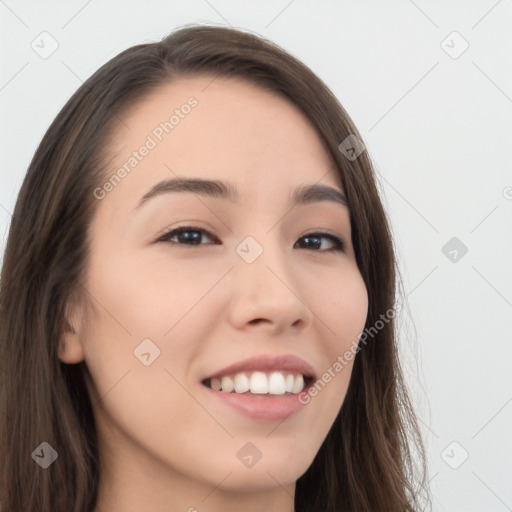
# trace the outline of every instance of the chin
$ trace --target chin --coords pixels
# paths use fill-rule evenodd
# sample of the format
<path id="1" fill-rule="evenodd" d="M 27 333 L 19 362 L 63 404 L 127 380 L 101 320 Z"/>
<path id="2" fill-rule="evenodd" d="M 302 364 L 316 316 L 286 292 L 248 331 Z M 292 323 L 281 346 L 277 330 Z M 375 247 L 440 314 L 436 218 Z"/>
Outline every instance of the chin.
<path id="1" fill-rule="evenodd" d="M 218 467 L 213 473 L 227 475 L 232 471 L 222 484 L 223 489 L 232 491 L 255 492 L 269 491 L 279 487 L 286 487 L 292 485 L 305 473 L 312 462 L 315 454 L 306 458 L 304 452 L 301 453 L 302 457 L 298 458 L 295 453 L 284 451 L 280 454 L 274 451 L 271 456 L 265 459 L 264 455 L 257 461 L 252 463 L 253 465 L 246 466 L 237 460 L 235 466 L 231 463 L 223 464 L 222 468 Z"/>
<path id="2" fill-rule="evenodd" d="M 297 471 L 297 468 L 285 470 L 283 467 L 272 467 L 269 469 L 264 468 L 256 469 L 255 467 L 248 469 L 242 468 L 238 468 L 231 473 L 222 484 L 222 488 L 227 491 L 236 492 L 253 492 L 258 493 L 275 490 L 277 488 L 287 487 L 294 484 L 307 469 L 308 465 L 305 465 L 304 471 Z"/>

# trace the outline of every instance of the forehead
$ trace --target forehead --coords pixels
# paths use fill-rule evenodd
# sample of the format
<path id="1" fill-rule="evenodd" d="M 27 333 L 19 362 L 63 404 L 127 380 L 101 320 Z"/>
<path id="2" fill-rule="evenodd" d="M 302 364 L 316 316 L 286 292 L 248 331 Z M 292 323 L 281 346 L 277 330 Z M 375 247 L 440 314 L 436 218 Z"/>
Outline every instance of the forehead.
<path id="1" fill-rule="evenodd" d="M 277 94 L 238 78 L 223 78 L 206 75 L 180 79 L 160 87 L 139 101 L 122 116 L 123 125 L 114 132 L 109 145 L 115 156 L 111 173 L 127 162 L 133 153 L 144 145 L 153 147 L 133 168 L 118 189 L 140 198 L 149 186 L 162 179 L 178 176 L 219 179 L 235 184 L 242 196 L 256 196 L 267 193 L 269 189 L 289 190 L 300 184 L 318 183 L 343 189 L 334 162 L 308 118 L 291 102 Z"/>

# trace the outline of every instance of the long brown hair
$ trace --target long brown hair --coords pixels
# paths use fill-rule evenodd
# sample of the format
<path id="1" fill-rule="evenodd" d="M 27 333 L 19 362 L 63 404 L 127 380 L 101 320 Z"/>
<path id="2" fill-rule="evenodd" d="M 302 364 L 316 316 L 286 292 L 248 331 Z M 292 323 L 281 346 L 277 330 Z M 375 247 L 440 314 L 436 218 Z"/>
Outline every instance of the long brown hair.
<path id="1" fill-rule="evenodd" d="M 353 160 L 337 148 L 350 134 L 362 139 L 354 124 L 330 90 L 308 67 L 273 43 L 244 31 L 215 26 L 188 26 L 175 31 L 161 41 L 130 47 L 102 66 L 72 96 L 49 127 L 33 157 L 17 199 L 6 246 L 0 284 L 0 389 L 1 397 L 0 438 L 0 502 L 3 512 L 89 512 L 95 507 L 99 480 L 99 458 L 92 406 L 85 383 L 88 371 L 84 362 L 68 366 L 57 358 L 59 343 L 67 326 L 66 314 L 71 304 L 86 307 L 91 299 L 80 283 L 87 267 L 89 243 L 88 230 L 96 203 L 93 190 L 104 181 L 108 164 L 108 137 L 122 121 L 120 115 L 154 90 L 183 76 L 239 77 L 282 95 L 304 112 L 332 155 L 349 202 L 353 244 L 359 269 L 368 290 L 369 306 L 366 327 L 375 326 L 382 314 L 394 308 L 396 279 L 394 251 L 390 230 L 377 189 L 373 167 L 366 151 Z M 312 464 L 296 483 L 295 512 L 410 512 L 420 510 L 422 497 L 428 497 L 425 450 L 397 357 L 396 328 L 392 317 L 356 355 L 349 387 L 339 414 Z M 48 443 L 58 454 L 57 460 L 44 470 L 34 461 L 42 441 Z"/>

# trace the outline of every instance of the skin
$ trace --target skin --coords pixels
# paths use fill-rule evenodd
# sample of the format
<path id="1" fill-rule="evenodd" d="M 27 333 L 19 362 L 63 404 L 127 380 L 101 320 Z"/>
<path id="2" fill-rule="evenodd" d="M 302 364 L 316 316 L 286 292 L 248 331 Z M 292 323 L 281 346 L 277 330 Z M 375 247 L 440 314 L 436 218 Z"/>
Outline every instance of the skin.
<path id="1" fill-rule="evenodd" d="M 59 354 L 61 361 L 72 364 L 85 360 L 93 379 L 89 386 L 99 435 L 101 459 L 100 497 L 95 512 L 246 511 L 293 511 L 294 482 L 307 470 L 329 430 L 344 400 L 352 369 L 351 361 L 302 410 L 281 422 L 255 421 L 213 401 L 199 381 L 223 367 L 256 354 L 294 354 L 310 362 L 319 377 L 344 353 L 363 330 L 368 308 L 367 291 L 357 266 L 352 245 L 348 208 L 329 201 L 287 208 L 288 197 L 297 186 L 319 183 L 344 191 L 330 156 L 307 118 L 287 100 L 240 80 L 204 76 L 177 80 L 139 102 L 122 118 L 129 128 L 118 128 L 110 145 L 117 158 L 110 174 L 120 167 L 156 127 L 193 95 L 199 103 L 137 166 L 98 203 L 90 229 L 91 251 L 84 283 L 95 311 L 94 320 L 86 321 L 84 311 L 74 308 L 68 318 L 70 327 Z M 187 192 L 163 194 L 134 209 L 140 199 L 156 182 L 176 176 L 227 180 L 239 189 L 241 203 Z M 215 238 L 202 234 L 200 245 L 156 240 L 166 229 L 190 224 L 211 231 Z M 234 250 L 249 235 L 263 247 L 263 253 L 250 265 Z M 134 350 L 147 337 L 160 349 L 160 356 L 147 367 L 134 356 Z M 345 241 L 344 251 L 326 251 L 335 245 L 327 238 L 321 238 L 321 247 L 303 240 L 304 235 L 327 230 Z M 263 456 L 249 469 L 237 459 L 237 452 L 250 441 Z"/>

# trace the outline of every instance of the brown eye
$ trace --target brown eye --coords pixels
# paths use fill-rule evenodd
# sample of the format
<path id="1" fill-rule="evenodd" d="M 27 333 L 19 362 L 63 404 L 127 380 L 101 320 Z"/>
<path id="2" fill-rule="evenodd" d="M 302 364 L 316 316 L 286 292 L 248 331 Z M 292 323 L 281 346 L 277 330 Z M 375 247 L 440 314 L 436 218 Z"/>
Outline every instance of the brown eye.
<path id="1" fill-rule="evenodd" d="M 306 240 L 306 248 L 311 247 L 316 249 L 322 247 L 322 239 L 327 239 L 335 246 L 330 248 L 321 250 L 318 252 L 343 251 L 344 249 L 344 242 L 340 238 L 330 234 L 326 233 L 312 233 L 302 237 L 298 240 Z"/>
<path id="2" fill-rule="evenodd" d="M 192 226 L 184 226 L 172 230 L 163 235 L 159 240 L 160 241 L 171 242 L 169 243 L 180 245 L 204 245 L 201 242 L 203 234 L 206 234 L 210 239 L 214 238 L 212 234 L 208 231 L 204 229 Z M 171 239 L 177 237 L 177 241 L 171 240 Z"/>

